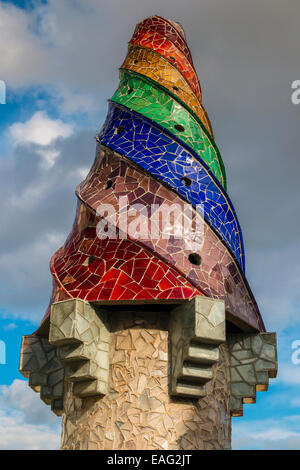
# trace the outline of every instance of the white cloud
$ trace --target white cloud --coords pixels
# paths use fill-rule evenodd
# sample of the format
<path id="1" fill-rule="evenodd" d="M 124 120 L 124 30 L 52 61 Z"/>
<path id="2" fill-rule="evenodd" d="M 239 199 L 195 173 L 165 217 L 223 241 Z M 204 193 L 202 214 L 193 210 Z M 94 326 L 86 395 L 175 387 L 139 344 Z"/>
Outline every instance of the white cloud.
<path id="1" fill-rule="evenodd" d="M 34 207 L 39 204 L 41 199 L 43 199 L 43 195 L 47 193 L 51 184 L 48 180 L 42 180 L 34 185 L 21 189 L 19 193 L 12 194 L 9 202 L 11 205 L 12 209 L 23 210 L 27 210 L 32 207 Z"/>
<path id="2" fill-rule="evenodd" d="M 56 423 L 60 420 L 51 412 L 50 407 L 45 404 L 40 398 L 40 394 L 35 392 L 28 386 L 28 381 L 15 379 L 10 386 L 4 385 L 0 386 L 0 407 L 7 406 L 15 412 L 18 411 L 24 412 L 24 421 L 29 424 L 34 424 L 43 425 L 51 423 Z"/>
<path id="3" fill-rule="evenodd" d="M 81 181 L 85 179 L 90 169 L 86 167 L 80 167 L 76 169 L 73 174 L 74 174 L 74 176 L 81 180 Z"/>
<path id="4" fill-rule="evenodd" d="M 288 384 L 300 384 L 300 365 L 296 365 L 287 363 L 281 363 L 279 369 L 278 375 L 276 380 Z"/>
<path id="5" fill-rule="evenodd" d="M 42 157 L 43 161 L 43 165 L 45 169 L 47 169 L 52 168 L 55 163 L 56 159 L 59 157 L 60 153 L 56 150 L 52 149 L 49 150 L 39 150 L 38 152 L 41 157 Z"/>
<path id="6" fill-rule="evenodd" d="M 40 147 L 36 151 L 38 155 L 42 158 L 42 167 L 48 169 L 53 167 L 57 158 L 59 157 L 60 153 L 55 147 L 55 142 L 60 138 L 65 139 L 74 134 L 74 128 L 72 124 L 65 123 L 59 119 L 50 119 L 44 111 L 36 111 L 30 119 L 23 123 L 21 122 L 17 122 L 10 126 L 8 130 L 8 134 L 11 140 L 13 145 L 28 145 L 33 144 Z"/>
<path id="7" fill-rule="evenodd" d="M 17 327 L 19 326 L 14 323 L 10 323 L 6 325 L 2 328 L 6 331 L 15 330 L 13 329 L 19 328 Z"/>
<path id="8" fill-rule="evenodd" d="M 45 78 L 48 70 L 49 70 L 50 64 L 41 42 L 33 33 L 31 28 L 32 24 L 32 17 L 24 10 L 16 7 L 10 4 L 4 4 L 0 2 L 0 44 L 1 72 L 5 81 L 9 87 L 23 87 L 32 82 L 37 83 L 41 77 L 42 72 Z M 37 18 L 33 15 L 33 19 Z"/>
<path id="9" fill-rule="evenodd" d="M 49 429 L 49 427 L 41 425 L 30 425 L 23 422 L 21 417 L 14 415 L 7 415 L 0 412 L 0 450 L 52 450 L 59 449 L 59 444 L 60 438 L 58 433 Z"/>
<path id="10" fill-rule="evenodd" d="M 95 129 L 78 131 L 68 138 L 58 139 L 55 144 L 44 147 L 29 143 L 24 146 L 15 146 L 8 157 L 0 160 L 0 184 L 3 197 L 0 201 L 1 220 L 0 229 L 0 301 L 2 308 L 10 312 L 12 319 L 18 316 L 38 322 L 42 317 L 49 300 L 52 284 L 49 263 L 51 256 L 64 242 L 72 227 L 76 206 L 75 188 L 85 177 L 93 161 L 95 152 Z M 55 149 L 59 154 L 54 165 L 46 170 L 41 164 L 38 152 L 40 149 L 49 150 Z"/>
<path id="11" fill-rule="evenodd" d="M 5 450 L 50 450 L 59 448 L 60 434 L 60 419 L 51 412 L 49 407 L 42 402 L 38 393 L 33 392 L 28 385 L 28 381 L 14 380 L 10 386 L 0 386 L 0 449 Z"/>
<path id="12" fill-rule="evenodd" d="M 278 416 L 277 420 L 273 419 L 257 421 L 239 422 L 234 419 L 233 424 L 233 431 L 232 448 L 236 450 L 239 449 L 277 450 L 300 450 L 300 439 L 299 416 Z"/>
<path id="13" fill-rule="evenodd" d="M 96 2 L 78 1 L 75 6 L 68 0 L 51 0 L 44 6 L 35 1 L 35 7 L 29 10 L 20 9 L 10 4 L 4 4 L 0 1 L 0 39 L 1 79 L 5 80 L 9 93 L 11 90 L 25 93 L 28 87 L 39 85 L 52 92 L 54 101 L 59 102 L 60 109 L 65 113 L 95 111 L 105 106 L 107 95 L 103 96 L 103 101 L 99 100 L 103 87 L 103 80 L 106 85 L 114 83 L 111 93 L 117 83 L 118 67 L 122 59 L 118 40 L 114 43 L 114 35 L 123 37 L 120 28 L 112 29 L 104 19 L 105 11 L 110 7 Z M 119 51 L 120 57 L 116 64 L 112 60 Z M 108 41 L 110 53 L 107 57 L 107 45 Z M 126 41 L 123 41 L 123 47 L 126 51 Z M 105 68 L 102 63 L 106 58 Z M 84 34 L 77 33 L 83 30 Z"/>
<path id="14" fill-rule="evenodd" d="M 59 138 L 67 138 L 73 134 L 73 125 L 65 123 L 59 119 L 52 119 L 47 116 L 45 112 L 41 111 L 38 111 L 27 121 L 23 123 L 19 122 L 14 123 L 9 129 L 10 136 L 12 140 L 16 145 L 30 143 L 42 146 L 47 146 Z M 53 158 L 53 156 L 49 158 Z"/>
<path id="15" fill-rule="evenodd" d="M 280 441 L 296 437 L 299 439 L 299 445 L 300 443 L 300 432 L 296 432 L 286 429 L 279 427 L 274 427 L 262 432 L 259 432 L 255 435 L 258 440 L 263 439 L 261 440 L 276 441 Z"/>
<path id="16" fill-rule="evenodd" d="M 288 398 L 290 399 L 291 406 L 299 408 L 297 407 L 300 407 L 300 397 L 292 398 L 291 398 L 290 394 Z"/>

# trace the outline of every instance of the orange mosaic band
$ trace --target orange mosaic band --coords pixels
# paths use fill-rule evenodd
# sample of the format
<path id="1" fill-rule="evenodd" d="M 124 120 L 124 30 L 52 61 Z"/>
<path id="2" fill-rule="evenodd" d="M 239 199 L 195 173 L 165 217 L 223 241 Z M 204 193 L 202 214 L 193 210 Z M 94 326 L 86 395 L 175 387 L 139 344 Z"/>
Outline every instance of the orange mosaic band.
<path id="1" fill-rule="evenodd" d="M 201 103 L 201 87 L 196 73 L 192 65 L 184 54 L 170 41 L 160 34 L 156 32 L 142 28 L 137 28 L 129 44 L 135 44 L 149 48 L 157 52 L 162 55 L 179 70 L 188 82 Z"/>
<path id="2" fill-rule="evenodd" d="M 127 69 L 145 76 L 158 83 L 180 99 L 187 107 L 195 113 L 211 136 L 213 137 L 212 127 L 206 111 L 202 104 L 198 100 L 189 85 L 179 71 L 161 55 L 150 49 L 134 45 L 129 45 L 128 53 L 120 69 Z"/>

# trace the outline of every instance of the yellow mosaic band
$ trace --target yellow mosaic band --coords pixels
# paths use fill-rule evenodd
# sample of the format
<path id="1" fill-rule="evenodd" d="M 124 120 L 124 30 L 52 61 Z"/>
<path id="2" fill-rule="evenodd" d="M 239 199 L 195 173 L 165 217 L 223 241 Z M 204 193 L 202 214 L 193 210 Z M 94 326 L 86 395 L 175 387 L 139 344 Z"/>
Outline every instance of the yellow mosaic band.
<path id="1" fill-rule="evenodd" d="M 213 137 L 213 133 L 210 121 L 206 112 L 202 104 L 197 98 L 184 78 L 179 71 L 166 60 L 163 56 L 148 48 L 140 47 L 142 46 L 129 45 L 129 50 L 124 62 L 121 67 L 123 69 L 128 69 L 148 77 L 161 85 L 178 97 L 183 103 L 195 113 L 211 136 Z"/>

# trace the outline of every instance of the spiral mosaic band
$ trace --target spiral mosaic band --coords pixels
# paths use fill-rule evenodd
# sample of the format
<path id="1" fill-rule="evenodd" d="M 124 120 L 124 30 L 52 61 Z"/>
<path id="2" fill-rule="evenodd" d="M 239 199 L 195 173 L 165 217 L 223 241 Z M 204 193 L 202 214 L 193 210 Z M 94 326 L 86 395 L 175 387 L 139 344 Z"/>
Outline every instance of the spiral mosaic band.
<path id="1" fill-rule="evenodd" d="M 193 210 L 191 216 L 191 224 L 198 228 L 204 223 L 203 235 L 199 233 L 200 242 L 204 243 L 200 252 L 201 262 L 199 266 L 190 262 L 189 257 L 194 251 L 193 247 L 189 247 L 184 238 L 164 238 L 163 227 L 157 223 L 158 234 L 156 238 L 136 240 L 151 251 L 159 254 L 165 263 L 173 265 L 196 287 L 208 297 L 224 300 L 228 314 L 233 321 L 241 321 L 259 330 L 265 329 L 256 303 L 245 278 L 234 258 L 207 223 L 203 222 L 203 218 L 197 211 Z M 155 212 L 159 214 L 160 208 L 168 208 L 166 212 L 171 213 L 174 207 L 180 208 L 180 213 L 184 214 L 184 201 L 171 190 L 161 184 L 149 174 L 145 174 L 141 169 L 126 158 L 121 156 L 105 147 L 100 146 L 98 150 L 98 157 L 92 170 L 87 178 L 76 190 L 77 196 L 95 213 L 102 201 L 113 206 L 118 217 L 106 218 L 120 229 L 122 225 L 119 204 L 120 198 L 126 196 L 128 202 L 121 208 L 128 211 L 128 224 L 135 219 L 133 215 L 130 219 L 129 208 L 137 204 L 144 205 L 150 215 L 152 207 L 156 208 Z M 149 219 L 147 233 L 151 231 L 151 220 Z M 110 187 L 106 188 L 109 180 Z M 197 241 L 197 236 L 193 241 Z"/>
<path id="2" fill-rule="evenodd" d="M 204 162 L 200 160 L 198 156 L 182 146 L 173 139 L 164 131 L 145 117 L 119 105 L 111 104 L 108 113 L 104 126 L 97 138 L 99 142 L 126 156 L 163 182 L 171 187 L 188 201 L 195 206 L 200 205 L 204 208 L 204 216 L 221 237 L 231 250 L 244 270 L 244 258 L 242 234 L 234 209 L 228 197 L 206 166 Z M 188 178 L 187 182 L 184 178 Z"/>
<path id="3" fill-rule="evenodd" d="M 201 91 L 199 81 L 192 65 L 183 53 L 170 41 L 158 33 L 144 28 L 138 28 L 129 43 L 152 49 L 162 55 L 180 71 L 190 85 L 198 99 L 201 103 Z"/>
<path id="4" fill-rule="evenodd" d="M 67 293 L 70 298 L 77 298 L 88 301 L 142 299 L 176 299 L 189 298 L 201 292 L 195 288 L 176 270 L 163 263 L 160 259 L 138 243 L 127 239 L 120 238 L 117 234 L 115 239 L 108 239 L 102 240 L 97 237 L 96 227 L 99 220 L 86 207 L 82 206 L 79 211 L 80 220 L 76 220 L 72 232 L 63 248 L 57 251 L 51 261 L 51 272 L 59 287 Z"/>
<path id="5" fill-rule="evenodd" d="M 193 63 L 192 57 L 188 46 L 185 39 L 185 35 L 183 29 L 178 27 L 178 24 L 173 23 L 157 15 L 155 15 L 144 20 L 137 25 L 136 30 L 139 28 L 143 28 L 151 30 L 156 32 L 160 34 L 166 38 L 176 46 L 187 58 L 192 65 Z"/>
<path id="6" fill-rule="evenodd" d="M 136 72 L 149 78 L 167 90 L 183 104 L 187 109 L 195 114 L 202 123 L 211 136 L 213 137 L 213 132 L 209 118 L 203 106 L 198 100 L 189 85 L 179 71 L 162 56 L 154 51 L 140 46 L 129 45 L 128 53 L 120 69 L 127 69 Z"/>
<path id="7" fill-rule="evenodd" d="M 122 105 L 126 106 L 152 120 L 173 134 L 179 140 L 184 144 L 195 151 L 196 154 L 206 162 L 212 172 L 224 187 L 226 184 L 226 176 L 222 159 L 214 143 L 201 126 L 201 122 L 197 119 L 168 93 L 147 78 L 130 71 L 121 70 L 119 88 L 113 96 L 111 100 Z"/>

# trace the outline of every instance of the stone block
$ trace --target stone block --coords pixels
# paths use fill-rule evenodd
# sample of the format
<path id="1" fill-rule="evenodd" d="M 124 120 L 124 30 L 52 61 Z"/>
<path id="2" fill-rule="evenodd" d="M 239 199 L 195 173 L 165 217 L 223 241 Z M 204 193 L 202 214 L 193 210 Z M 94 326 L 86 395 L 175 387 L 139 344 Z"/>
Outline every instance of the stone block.
<path id="1" fill-rule="evenodd" d="M 225 320 L 225 306 L 223 301 L 200 296 L 196 296 L 195 298 L 182 304 L 174 309 L 171 313 L 170 326 L 171 350 L 171 394 L 173 395 L 201 397 L 205 395 L 205 389 L 204 384 L 212 379 L 212 365 L 219 361 L 219 352 L 218 345 L 226 341 Z"/>
<path id="2" fill-rule="evenodd" d="M 39 392 L 42 400 L 48 405 L 50 405 L 53 412 L 58 415 L 62 415 L 63 407 L 64 379 L 64 371 L 62 366 L 57 357 L 57 348 L 49 343 L 48 339 L 39 337 L 35 335 L 23 336 L 21 350 L 19 366 L 19 370 L 22 375 L 29 379 L 29 385 L 34 391 Z"/>
<path id="3" fill-rule="evenodd" d="M 269 378 L 275 378 L 277 373 L 277 358 L 276 333 L 261 333 L 251 334 L 246 333 L 242 334 L 232 334 L 228 340 L 228 345 L 230 357 L 231 387 L 231 416 L 243 416 L 243 404 L 256 403 L 256 391 L 266 391 L 268 387 Z"/>
<path id="4" fill-rule="evenodd" d="M 66 380 L 76 383 L 74 386 L 74 395 L 81 397 L 106 394 L 108 385 L 109 365 L 108 357 L 110 334 L 109 330 L 107 326 L 106 313 L 101 309 L 95 310 L 90 304 L 78 299 L 64 301 L 55 303 L 52 306 L 50 321 L 49 342 L 57 347 L 58 351 L 58 357 L 64 367 L 65 375 Z"/>

